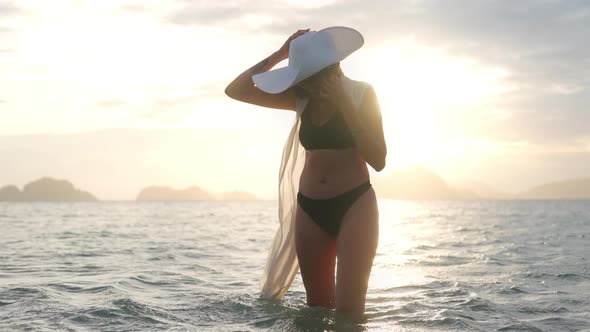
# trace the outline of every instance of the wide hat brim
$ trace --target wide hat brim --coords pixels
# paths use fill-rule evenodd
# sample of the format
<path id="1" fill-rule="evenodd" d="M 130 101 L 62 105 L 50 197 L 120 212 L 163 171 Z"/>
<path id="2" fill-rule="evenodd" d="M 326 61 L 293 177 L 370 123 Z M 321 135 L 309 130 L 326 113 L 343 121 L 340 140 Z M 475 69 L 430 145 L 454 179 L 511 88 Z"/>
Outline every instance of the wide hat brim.
<path id="1" fill-rule="evenodd" d="M 252 76 L 254 84 L 260 89 L 265 92 L 273 94 L 280 93 L 329 66 L 341 61 L 360 48 L 364 42 L 364 38 L 357 30 L 347 27 L 329 27 L 313 33 L 309 38 L 304 38 L 309 32 L 291 41 L 291 48 L 294 42 L 303 42 L 303 45 L 296 45 L 302 48 L 296 58 L 290 54 L 288 66 L 257 74 Z"/>

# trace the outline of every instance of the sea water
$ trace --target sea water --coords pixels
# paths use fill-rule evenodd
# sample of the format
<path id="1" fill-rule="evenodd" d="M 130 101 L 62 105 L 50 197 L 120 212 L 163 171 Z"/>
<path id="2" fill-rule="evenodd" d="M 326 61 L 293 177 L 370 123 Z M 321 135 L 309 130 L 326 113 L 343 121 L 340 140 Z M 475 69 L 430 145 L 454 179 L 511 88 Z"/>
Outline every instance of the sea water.
<path id="1" fill-rule="evenodd" d="M 230 202 L 224 201 L 180 202 L 0 203 L 0 331 L 11 331 L 315 331 L 590 331 L 590 201 L 402 201 L 380 200 L 380 240 L 367 295 L 365 321 L 359 322 L 342 321 L 332 310 L 306 307 L 304 290 L 299 274 L 282 302 L 259 299 L 259 284 L 270 242 L 277 226 L 277 201 Z"/>

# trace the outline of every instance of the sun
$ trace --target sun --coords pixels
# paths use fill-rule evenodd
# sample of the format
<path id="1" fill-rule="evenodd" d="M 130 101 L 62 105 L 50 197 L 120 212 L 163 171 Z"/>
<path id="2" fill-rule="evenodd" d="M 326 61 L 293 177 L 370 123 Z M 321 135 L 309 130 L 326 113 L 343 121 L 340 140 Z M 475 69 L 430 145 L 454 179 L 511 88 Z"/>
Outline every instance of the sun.
<path id="1" fill-rule="evenodd" d="M 388 157 L 387 164 L 395 168 L 416 164 L 421 164 L 435 168 L 451 168 L 449 154 L 449 150 L 456 154 L 457 144 L 462 138 L 454 129 L 473 125 L 469 114 L 483 104 L 486 100 L 507 90 L 503 78 L 507 75 L 504 69 L 483 66 L 471 58 L 449 54 L 443 50 L 423 46 L 413 38 L 409 38 L 396 41 L 390 41 L 368 50 L 361 59 L 354 60 L 363 62 L 356 67 L 363 68 L 363 72 L 353 73 L 371 84 L 375 88 L 382 111 L 383 125 L 388 147 Z"/>

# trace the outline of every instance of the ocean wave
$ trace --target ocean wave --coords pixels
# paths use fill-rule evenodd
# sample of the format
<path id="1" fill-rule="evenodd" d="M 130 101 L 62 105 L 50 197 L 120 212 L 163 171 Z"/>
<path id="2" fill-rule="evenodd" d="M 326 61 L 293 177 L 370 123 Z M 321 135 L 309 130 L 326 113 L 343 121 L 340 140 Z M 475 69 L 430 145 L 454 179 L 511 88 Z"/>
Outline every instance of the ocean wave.
<path id="1" fill-rule="evenodd" d="M 11 207 L 9 222 L 5 217 L 0 240 L 4 244 L 0 264 L 0 330 L 79 331 L 93 330 L 112 331 L 321 331 L 325 330 L 360 331 L 577 331 L 590 328 L 587 313 L 590 309 L 587 255 L 583 238 L 572 234 L 590 234 L 590 204 L 577 204 L 578 218 L 563 218 L 569 205 L 557 202 L 549 209 L 541 202 L 419 203 L 409 215 L 390 215 L 383 208 L 382 233 L 367 295 L 365 321 L 353 323 L 340 320 L 333 310 L 307 307 L 305 290 L 299 275 L 282 301 L 259 299 L 259 285 L 267 250 L 275 230 L 275 202 L 251 202 L 249 206 L 211 203 L 165 204 L 165 213 L 154 209 L 153 204 L 101 203 L 76 206 L 74 212 L 59 204 L 30 204 Z M 535 216 L 536 210 L 544 210 L 545 221 L 541 222 Z M 244 220 L 269 220 L 249 223 L 244 229 Z M 173 227 L 176 220 L 182 220 L 182 225 Z"/>

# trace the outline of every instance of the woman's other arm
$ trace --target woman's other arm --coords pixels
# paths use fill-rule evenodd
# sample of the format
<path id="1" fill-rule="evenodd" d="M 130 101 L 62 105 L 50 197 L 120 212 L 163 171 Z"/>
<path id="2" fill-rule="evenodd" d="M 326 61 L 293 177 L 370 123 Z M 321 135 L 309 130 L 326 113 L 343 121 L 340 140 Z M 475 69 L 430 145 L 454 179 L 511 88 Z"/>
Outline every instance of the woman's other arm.
<path id="1" fill-rule="evenodd" d="M 384 168 L 386 164 L 387 146 L 385 140 L 381 112 L 377 97 L 373 88 L 369 85 L 366 89 L 362 99 L 360 112 L 350 112 L 346 114 L 349 123 L 355 124 L 354 115 L 359 115 L 355 118 L 361 120 L 356 122 L 356 126 L 351 126 L 350 128 L 358 147 L 367 163 L 374 169 L 379 172 Z"/>
<path id="2" fill-rule="evenodd" d="M 386 162 L 387 148 L 385 140 L 380 106 L 375 92 L 371 85 L 366 86 L 360 105 L 360 110 L 357 111 L 349 95 L 344 91 L 341 81 L 342 76 L 338 74 L 333 74 L 324 78 L 323 82 L 320 83 L 320 89 L 315 91 L 317 98 L 322 98 L 336 105 L 339 112 L 341 112 L 354 138 L 356 145 L 364 160 L 374 169 L 379 172 L 385 167 Z"/>

